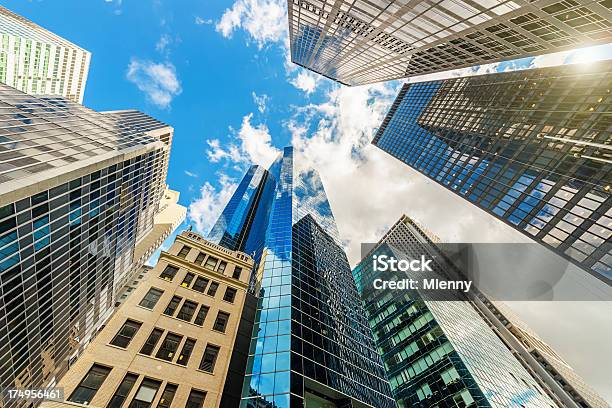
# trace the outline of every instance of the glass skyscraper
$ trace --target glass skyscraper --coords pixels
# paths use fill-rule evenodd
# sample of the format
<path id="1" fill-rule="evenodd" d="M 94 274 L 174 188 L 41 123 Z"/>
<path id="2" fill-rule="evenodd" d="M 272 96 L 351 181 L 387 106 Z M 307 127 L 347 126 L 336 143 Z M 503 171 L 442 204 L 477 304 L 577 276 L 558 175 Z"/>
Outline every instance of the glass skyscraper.
<path id="1" fill-rule="evenodd" d="M 556 406 L 473 307 L 466 297 L 449 293 L 447 297 L 438 295 L 433 301 L 416 290 L 389 290 L 373 289 L 374 279 L 397 280 L 407 278 L 402 272 L 380 272 L 373 269 L 373 256 L 388 255 L 400 259 L 418 259 L 423 255 L 433 260 L 431 276 L 447 276 L 449 264 L 434 244 L 437 240 L 409 218 L 404 215 L 352 271 L 364 303 L 370 325 L 373 331 L 395 397 L 400 408 L 463 407 L 552 407 Z M 421 277 L 430 272 L 418 272 Z"/>
<path id="2" fill-rule="evenodd" d="M 31 388 L 55 384 L 112 312 L 116 294 L 126 277 L 140 269 L 142 261 L 134 258 L 135 248 L 153 230 L 155 218 L 164 190 L 173 129 L 165 124 L 137 111 L 97 112 L 61 97 L 34 97 L 0 83 L 0 295 L 0 388 L 15 387 Z"/>
<path id="3" fill-rule="evenodd" d="M 612 100 L 610 79 L 612 60 L 586 65 L 572 65 L 408 84 L 403 87 L 377 132 L 372 143 L 426 176 L 591 273 L 608 284 L 612 283 L 612 245 L 610 241 L 612 226 L 612 200 L 610 194 L 612 175 L 612 153 L 610 149 L 611 120 L 610 115 Z"/>
<path id="4" fill-rule="evenodd" d="M 1 6 L 0 7 L 0 82 L 32 95 L 52 95 L 61 96 L 76 102 L 82 103 L 91 57 L 90 52 L 74 44 Z"/>
<path id="5" fill-rule="evenodd" d="M 438 0 L 426 2 L 412 2 L 404 0 L 375 1 L 288 0 L 291 58 L 294 63 L 348 85 L 357 85 L 414 76 L 572 49 L 589 45 L 609 43 L 612 39 L 612 6 L 609 1 L 575 0 L 548 1 L 504 0 L 476 0 L 472 1 Z"/>
<path id="6" fill-rule="evenodd" d="M 396 407 L 384 371 L 353 280 L 347 258 L 340 244 L 334 218 L 318 173 L 312 169 L 300 167 L 291 147 L 286 147 L 267 171 L 256 166 L 250 169 L 212 231 L 210 238 L 219 242 L 228 242 L 230 247 L 239 241 L 238 249 L 255 256 L 257 264 L 251 283 L 253 292 L 259 297 L 250 347 L 241 407 L 350 407 L 373 406 L 379 408 Z M 235 237 L 244 237 L 236 242 Z"/>

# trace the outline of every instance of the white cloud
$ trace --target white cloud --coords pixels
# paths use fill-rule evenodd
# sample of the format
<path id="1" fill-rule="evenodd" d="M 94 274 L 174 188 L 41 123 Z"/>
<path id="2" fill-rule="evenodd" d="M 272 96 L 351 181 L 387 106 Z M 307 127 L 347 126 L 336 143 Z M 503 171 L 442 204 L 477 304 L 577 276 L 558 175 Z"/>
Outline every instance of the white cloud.
<path id="1" fill-rule="evenodd" d="M 213 20 L 211 19 L 205 19 L 199 16 L 195 16 L 195 24 L 198 25 L 206 25 L 213 24 Z"/>
<path id="2" fill-rule="evenodd" d="M 196 178 L 198 177 L 198 173 L 197 175 L 196 173 L 186 170 L 184 172 L 187 176 L 191 177 Z"/>
<path id="3" fill-rule="evenodd" d="M 308 95 L 314 92 L 321 78 L 321 76 L 305 69 L 300 69 L 300 72 L 293 78 L 291 78 L 289 82 L 299 89 L 303 91 Z"/>
<path id="4" fill-rule="evenodd" d="M 226 9 L 220 20 L 216 23 L 216 30 L 221 33 L 224 37 L 230 37 L 236 29 L 241 28 L 245 30 L 253 41 L 255 41 L 260 49 L 270 42 L 278 42 L 283 40 L 287 36 L 286 5 L 286 1 L 282 0 L 236 0 L 231 8 Z"/>
<path id="5" fill-rule="evenodd" d="M 235 142 L 231 142 L 226 147 L 222 147 L 218 139 L 214 139 L 206 141 L 210 148 L 206 154 L 211 162 L 218 162 L 222 160 L 227 160 L 235 164 L 257 164 L 268 167 L 281 151 L 271 144 L 271 136 L 267 127 L 265 124 L 259 124 L 254 126 L 251 122 L 253 114 L 251 113 L 243 117 L 240 130 L 237 132 L 230 128 L 234 135 Z"/>
<path id="6" fill-rule="evenodd" d="M 206 182 L 200 189 L 200 195 L 196 200 L 192 201 L 188 208 L 188 218 L 193 224 L 194 229 L 201 234 L 207 235 L 221 213 L 237 186 L 236 181 L 223 174 L 219 175 L 219 188 L 213 187 L 210 183 Z"/>
<path id="7" fill-rule="evenodd" d="M 296 115 L 288 124 L 293 146 L 297 150 L 295 164 L 315 167 L 321 175 L 341 236 L 347 244 L 347 254 L 352 264 L 360 259 L 360 242 L 377 242 L 383 234 L 404 213 L 425 225 L 432 231 L 447 241 L 521 240 L 522 236 L 517 233 L 509 234 L 506 226 L 443 188 L 371 144 L 375 131 L 384 118 L 399 89 L 399 83 L 387 83 L 358 87 L 336 87 L 327 92 L 327 100 L 320 104 L 311 104 L 298 109 Z"/>
<path id="8" fill-rule="evenodd" d="M 145 95 L 150 102 L 160 108 L 168 108 L 174 98 L 181 93 L 182 89 L 173 64 L 169 62 L 161 62 L 157 63 L 147 60 L 141 60 L 136 58 L 132 58 L 129 64 L 126 76 L 129 81 L 134 83 Z"/>
<path id="9" fill-rule="evenodd" d="M 170 45 L 172 41 L 171 37 L 167 34 L 161 34 L 160 38 L 156 44 L 156 50 L 161 53 L 163 53 L 166 51 L 168 46 Z"/>
<path id="10" fill-rule="evenodd" d="M 257 95 L 253 90 L 252 95 L 253 100 L 256 105 L 259 112 L 263 114 L 266 111 L 268 102 L 270 98 L 267 94 Z"/>

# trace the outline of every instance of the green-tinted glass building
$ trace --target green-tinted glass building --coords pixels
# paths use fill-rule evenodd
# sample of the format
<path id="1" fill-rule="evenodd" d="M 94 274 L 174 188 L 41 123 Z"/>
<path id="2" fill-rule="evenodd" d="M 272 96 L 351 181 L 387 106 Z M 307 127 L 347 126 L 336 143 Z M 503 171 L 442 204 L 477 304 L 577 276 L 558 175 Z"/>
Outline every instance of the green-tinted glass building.
<path id="1" fill-rule="evenodd" d="M 436 296 L 436 301 L 422 297 L 417 290 L 382 290 L 373 288 L 373 281 L 377 278 L 392 280 L 406 278 L 391 272 L 379 272 L 373 270 L 373 255 L 391 255 L 399 259 L 419 259 L 423 253 L 429 259 L 433 259 L 432 272 L 444 277 L 447 265 L 428 233 L 404 215 L 352 271 L 363 301 L 367 315 L 395 397 L 401 408 L 464 407 L 552 407 L 556 406 L 469 302 L 449 293 L 448 301 Z"/>

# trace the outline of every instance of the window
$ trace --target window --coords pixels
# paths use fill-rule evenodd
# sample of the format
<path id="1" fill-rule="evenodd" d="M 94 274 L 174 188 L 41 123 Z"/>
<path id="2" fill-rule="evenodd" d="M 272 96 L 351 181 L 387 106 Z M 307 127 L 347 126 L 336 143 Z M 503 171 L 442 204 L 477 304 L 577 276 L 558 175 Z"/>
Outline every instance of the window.
<path id="1" fill-rule="evenodd" d="M 195 276 L 193 273 L 190 273 L 188 272 L 185 277 L 182 283 L 181 282 L 181 286 L 185 287 L 189 287 Z"/>
<path id="2" fill-rule="evenodd" d="M 213 326 L 213 330 L 215 330 L 221 332 L 225 332 L 228 320 L 230 315 L 228 313 L 222 312 L 220 311 L 217 316 L 217 317 Z"/>
<path id="3" fill-rule="evenodd" d="M 151 333 L 150 335 L 143 346 L 140 352 L 141 354 L 150 355 L 153 351 L 156 345 L 161 337 L 163 333 L 163 329 L 155 328 Z"/>
<path id="4" fill-rule="evenodd" d="M 79 385 L 70 396 L 69 401 L 81 404 L 89 404 L 107 377 L 111 370 L 110 368 L 96 364 L 95 363 L 85 376 Z"/>
<path id="5" fill-rule="evenodd" d="M 173 316 L 180 303 L 182 299 L 182 298 L 177 296 L 173 296 L 173 297 L 167 306 L 164 312 L 164 314 L 171 316 Z"/>
<path id="6" fill-rule="evenodd" d="M 185 408 L 202 408 L 205 400 L 206 394 L 205 392 L 193 389 L 192 389 L 189 395 Z"/>
<path id="7" fill-rule="evenodd" d="M 217 290 L 219 286 L 219 283 L 214 281 L 210 284 L 207 294 L 210 296 L 215 296 Z"/>
<path id="8" fill-rule="evenodd" d="M 149 309 L 153 309 L 163 293 L 163 291 L 159 289 L 153 287 L 149 289 L 149 290 L 139 304 L 141 306 Z"/>
<path id="9" fill-rule="evenodd" d="M 237 290 L 233 288 L 227 287 L 224 295 L 223 300 L 228 302 L 232 303 L 234 302 L 237 291 Z"/>
<path id="10" fill-rule="evenodd" d="M 161 384 L 161 381 L 156 380 L 148 378 L 144 378 L 134 398 L 130 403 L 129 408 L 146 408 L 150 407 Z"/>
<path id="11" fill-rule="evenodd" d="M 177 364 L 183 365 L 186 366 L 189 360 L 191 354 L 195 345 L 196 341 L 192 339 L 188 338 L 185 342 L 177 360 Z"/>
<path id="12" fill-rule="evenodd" d="M 194 324 L 201 326 L 202 326 L 209 310 L 209 306 L 201 305 L 197 315 L 195 319 Z"/>
<path id="13" fill-rule="evenodd" d="M 199 277 L 197 277 L 195 282 L 192 288 L 194 290 L 204 293 L 205 289 L 209 282 L 209 280 L 205 278 Z"/>
<path id="14" fill-rule="evenodd" d="M 132 373 L 128 373 L 124 378 L 107 406 L 107 408 L 120 408 L 123 404 L 137 380 L 138 379 L 138 375 Z"/>
<path id="15" fill-rule="evenodd" d="M 187 254 L 190 252 L 191 248 L 187 246 L 183 246 L 177 256 L 181 258 L 186 258 Z"/>
<path id="16" fill-rule="evenodd" d="M 182 339 L 182 336 L 177 335 L 173 333 L 168 333 L 165 338 L 160 347 L 155 357 L 168 361 L 172 361 L 173 357 L 175 354 Z"/>
<path id="17" fill-rule="evenodd" d="M 178 386 L 174 384 L 168 383 L 165 388 L 158 404 L 158 408 L 170 408 L 172 404 L 173 399 L 176 393 L 177 389 Z"/>
<path id="18" fill-rule="evenodd" d="M 183 304 L 181 308 L 176 317 L 179 319 L 189 322 L 190 322 L 194 315 L 197 307 L 197 303 L 190 301 L 186 300 Z"/>
<path id="19" fill-rule="evenodd" d="M 223 273 L 225 271 L 227 264 L 225 261 L 220 261 L 217 270 L 219 273 Z"/>
<path id="20" fill-rule="evenodd" d="M 421 401 L 428 398 L 433 395 L 432 394 L 431 390 L 427 382 L 420 387 L 416 390 L 417 395 L 420 401 Z"/>
<path id="21" fill-rule="evenodd" d="M 172 281 L 172 280 L 178 271 L 178 268 L 170 265 L 167 265 L 163 272 L 161 273 L 160 277 L 165 280 L 168 281 Z"/>
<path id="22" fill-rule="evenodd" d="M 200 252 L 197 257 L 195 261 L 196 264 L 201 265 L 204 260 L 206 256 L 206 254 L 202 252 Z"/>
<path id="23" fill-rule="evenodd" d="M 447 385 L 455 381 L 461 377 L 455 368 L 456 367 L 452 367 L 447 370 L 441 373 L 441 376 L 445 385 Z"/>
<path id="24" fill-rule="evenodd" d="M 240 279 L 242 271 L 242 269 L 238 267 L 235 267 L 233 272 L 232 277 L 235 279 Z"/>
<path id="25" fill-rule="evenodd" d="M 456 406 L 462 408 L 467 407 L 474 402 L 474 400 L 468 390 L 464 390 L 454 395 L 453 398 L 454 401 Z"/>
<path id="26" fill-rule="evenodd" d="M 206 259 L 204 266 L 204 267 L 209 269 L 214 270 L 216 265 L 218 261 L 218 259 L 214 257 L 210 256 Z"/>
<path id="27" fill-rule="evenodd" d="M 141 323 L 130 320 L 127 320 L 119 331 L 112 340 L 110 344 L 123 348 L 126 348 L 129 344 L 134 336 L 141 326 Z"/>
<path id="28" fill-rule="evenodd" d="M 218 353 L 219 353 L 219 347 L 211 345 L 207 345 L 201 362 L 199 368 L 201 370 L 211 373 L 213 373 Z"/>

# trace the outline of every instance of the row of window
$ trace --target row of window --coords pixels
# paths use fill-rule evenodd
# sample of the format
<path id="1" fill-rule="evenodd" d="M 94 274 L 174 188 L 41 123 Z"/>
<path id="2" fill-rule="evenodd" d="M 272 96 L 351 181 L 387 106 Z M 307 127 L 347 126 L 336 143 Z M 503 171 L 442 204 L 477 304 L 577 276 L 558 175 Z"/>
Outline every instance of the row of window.
<path id="1" fill-rule="evenodd" d="M 174 358 L 183 339 L 183 335 L 168 332 L 154 357 L 186 366 L 188 362 L 196 343 L 195 339 L 187 338 L 184 343 L 178 358 Z M 110 343 L 110 344 L 122 348 L 126 348 L 140 328 L 142 323 L 127 319 Z M 219 347 L 209 344 L 206 347 L 203 359 L 200 364 L 200 369 L 212 373 L 214 369 L 214 364 L 219 351 Z M 140 350 L 141 354 L 151 356 L 165 330 L 155 327 Z M 213 328 L 215 330 L 224 331 L 230 314 L 220 312 Z"/>
<path id="2" fill-rule="evenodd" d="M 203 252 L 199 252 L 195 260 L 196 264 L 204 266 L 204 268 L 223 274 L 227 266 L 227 262 L 218 259 L 214 257 Z M 188 255 L 192 248 L 188 246 L 184 245 L 176 256 L 185 259 L 187 255 Z M 236 279 L 240 279 L 242 269 L 238 267 L 235 267 L 232 273 L 232 278 Z"/>
<path id="3" fill-rule="evenodd" d="M 86 405 L 90 403 L 106 379 L 113 368 L 97 364 L 94 364 L 74 391 L 68 401 Z M 129 405 L 128 408 L 150 408 L 162 384 L 162 380 L 144 377 L 140 384 L 136 393 Z M 125 376 L 107 405 L 106 408 L 121 408 L 138 379 L 138 375 L 133 373 L 128 372 Z M 167 383 L 163 390 L 157 405 L 158 408 L 170 408 L 177 390 L 178 384 Z M 184 408 L 203 408 L 206 392 L 195 389 L 191 390 Z"/>
<path id="4" fill-rule="evenodd" d="M 169 331 L 165 337 L 154 357 L 167 361 L 186 366 L 194 349 L 197 340 L 189 338 L 186 339 L 180 352 L 177 357 L 177 352 L 184 336 Z M 128 345 L 135 334 L 139 329 L 141 324 L 131 320 L 127 320 L 110 344 L 124 348 Z M 205 349 L 203 357 L 200 363 L 199 369 L 206 372 L 213 373 L 216 361 L 220 348 L 214 345 L 208 344 Z M 155 327 L 140 350 L 140 354 L 151 356 L 163 334 L 165 330 Z"/>
<path id="5" fill-rule="evenodd" d="M 210 308 L 209 306 L 202 304 L 200 305 L 193 301 L 187 299 L 181 304 L 184 298 L 174 295 L 166 307 L 163 313 L 168 316 L 174 317 L 203 327 L 203 325 Z M 163 291 L 152 286 L 139 304 L 140 306 L 151 309 L 156 305 L 163 292 Z M 224 333 L 229 319 L 230 313 L 219 311 L 213 327 L 214 330 Z M 235 290 L 230 297 L 232 303 L 235 295 Z M 224 299 L 228 296 L 227 290 Z"/>
<path id="6" fill-rule="evenodd" d="M 219 287 L 219 282 L 211 281 L 207 278 L 201 276 L 197 276 L 191 272 L 187 272 L 181 284 L 182 287 L 188 288 L 213 297 L 215 296 Z M 167 265 L 160 275 L 160 278 L 170 282 L 174 279 L 178 271 L 177 267 L 171 265 Z M 237 292 L 236 288 L 227 287 L 222 300 L 233 303 Z"/>

